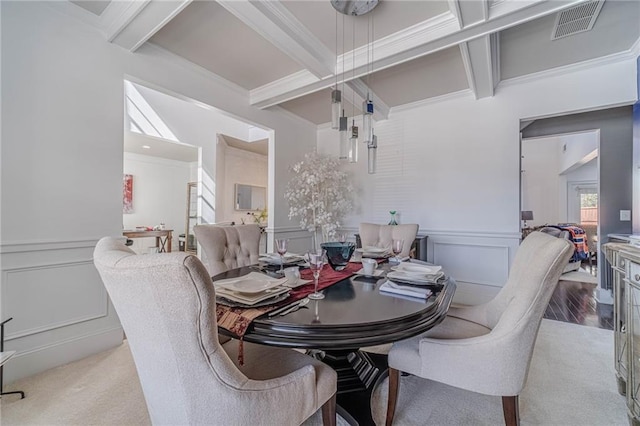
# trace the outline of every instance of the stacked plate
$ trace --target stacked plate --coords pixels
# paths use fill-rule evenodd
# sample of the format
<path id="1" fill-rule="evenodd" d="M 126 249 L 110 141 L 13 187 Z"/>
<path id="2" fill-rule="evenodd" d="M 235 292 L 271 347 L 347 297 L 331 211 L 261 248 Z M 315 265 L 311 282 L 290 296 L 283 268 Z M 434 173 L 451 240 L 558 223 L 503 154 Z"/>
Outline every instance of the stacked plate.
<path id="1" fill-rule="evenodd" d="M 259 256 L 259 261 L 272 265 L 281 265 L 284 258 L 284 264 L 296 264 L 301 262 L 305 260 L 304 256 L 296 254 L 291 253 L 287 253 L 281 258 L 279 254 L 275 253 L 266 253 Z"/>
<path id="2" fill-rule="evenodd" d="M 403 262 L 393 267 L 391 269 L 387 274 L 387 278 L 396 283 L 405 283 L 413 285 L 430 285 L 437 284 L 440 279 L 444 278 L 444 274 L 441 270 L 441 266 L 417 264 L 407 262 Z"/>
<path id="3" fill-rule="evenodd" d="M 252 272 L 241 277 L 215 281 L 214 285 L 216 292 L 216 298 L 218 303 L 233 307 L 253 307 L 264 306 L 276 303 L 285 299 L 288 297 L 290 288 L 286 286 L 287 278 L 276 279 L 260 273 Z"/>
<path id="4" fill-rule="evenodd" d="M 370 246 L 369 247 L 357 248 L 355 251 L 360 253 L 362 257 L 377 258 L 384 258 L 388 257 L 392 254 L 390 249 Z"/>

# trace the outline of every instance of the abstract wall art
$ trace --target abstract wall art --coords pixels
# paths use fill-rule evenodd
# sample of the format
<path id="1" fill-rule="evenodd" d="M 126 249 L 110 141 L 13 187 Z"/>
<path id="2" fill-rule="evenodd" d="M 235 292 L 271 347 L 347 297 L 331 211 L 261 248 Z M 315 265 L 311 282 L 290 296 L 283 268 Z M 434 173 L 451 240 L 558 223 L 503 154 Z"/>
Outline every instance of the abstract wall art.
<path id="1" fill-rule="evenodd" d="M 123 174 L 123 213 L 128 214 L 133 213 L 133 175 L 127 174 Z"/>

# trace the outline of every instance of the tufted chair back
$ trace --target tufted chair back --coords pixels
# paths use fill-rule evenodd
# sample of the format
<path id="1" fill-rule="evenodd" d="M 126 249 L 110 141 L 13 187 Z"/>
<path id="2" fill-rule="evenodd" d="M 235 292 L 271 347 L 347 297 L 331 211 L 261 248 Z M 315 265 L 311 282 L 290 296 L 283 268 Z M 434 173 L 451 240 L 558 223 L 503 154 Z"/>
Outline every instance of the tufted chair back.
<path id="1" fill-rule="evenodd" d="M 400 253 L 400 257 L 404 257 L 408 256 L 418 231 L 418 224 L 383 225 L 368 223 L 361 223 L 359 227 L 359 231 L 362 247 L 373 247 L 386 248 L 390 249 L 392 244 L 392 239 L 404 239 L 403 251 Z"/>
<path id="2" fill-rule="evenodd" d="M 258 263 L 259 251 L 259 245 L 261 234 L 261 228 L 256 224 L 225 226 L 210 224 L 203 224 L 194 226 L 194 232 L 198 241 L 204 249 L 210 275 L 214 276 L 227 270 Z"/>
<path id="3" fill-rule="evenodd" d="M 300 425 L 323 405 L 323 423 L 335 425 L 336 374 L 329 366 L 297 351 L 244 343 L 244 366 L 237 365 L 237 342 L 231 341 L 224 345 L 219 343 L 216 313 L 215 289 L 207 271 L 198 258 L 185 252 L 137 255 L 116 238 L 105 237 L 99 241 L 94 251 L 94 263 L 102 279 L 127 336 L 151 420 L 154 425 Z"/>

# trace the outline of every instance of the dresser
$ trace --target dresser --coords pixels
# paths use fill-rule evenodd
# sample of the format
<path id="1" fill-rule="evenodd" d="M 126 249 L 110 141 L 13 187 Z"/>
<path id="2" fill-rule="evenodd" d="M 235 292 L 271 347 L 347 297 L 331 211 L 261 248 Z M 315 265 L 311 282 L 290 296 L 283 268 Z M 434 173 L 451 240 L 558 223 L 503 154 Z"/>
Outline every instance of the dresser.
<path id="1" fill-rule="evenodd" d="M 603 245 L 604 252 L 612 270 L 612 281 L 614 296 L 614 363 L 619 392 L 626 396 L 629 420 L 632 425 L 640 425 L 640 282 L 640 247 L 629 244 L 617 243 L 608 243 Z"/>

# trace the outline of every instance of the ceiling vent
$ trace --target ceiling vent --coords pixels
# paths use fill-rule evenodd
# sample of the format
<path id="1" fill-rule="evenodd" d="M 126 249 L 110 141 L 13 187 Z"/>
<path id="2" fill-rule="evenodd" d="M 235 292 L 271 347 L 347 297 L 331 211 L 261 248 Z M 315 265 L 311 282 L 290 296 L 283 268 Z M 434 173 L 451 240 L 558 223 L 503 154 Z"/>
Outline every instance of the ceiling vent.
<path id="1" fill-rule="evenodd" d="M 556 19 L 552 36 L 552 40 L 558 39 L 579 33 L 591 30 L 601 10 L 604 0 L 592 0 L 572 8 L 559 12 Z"/>

